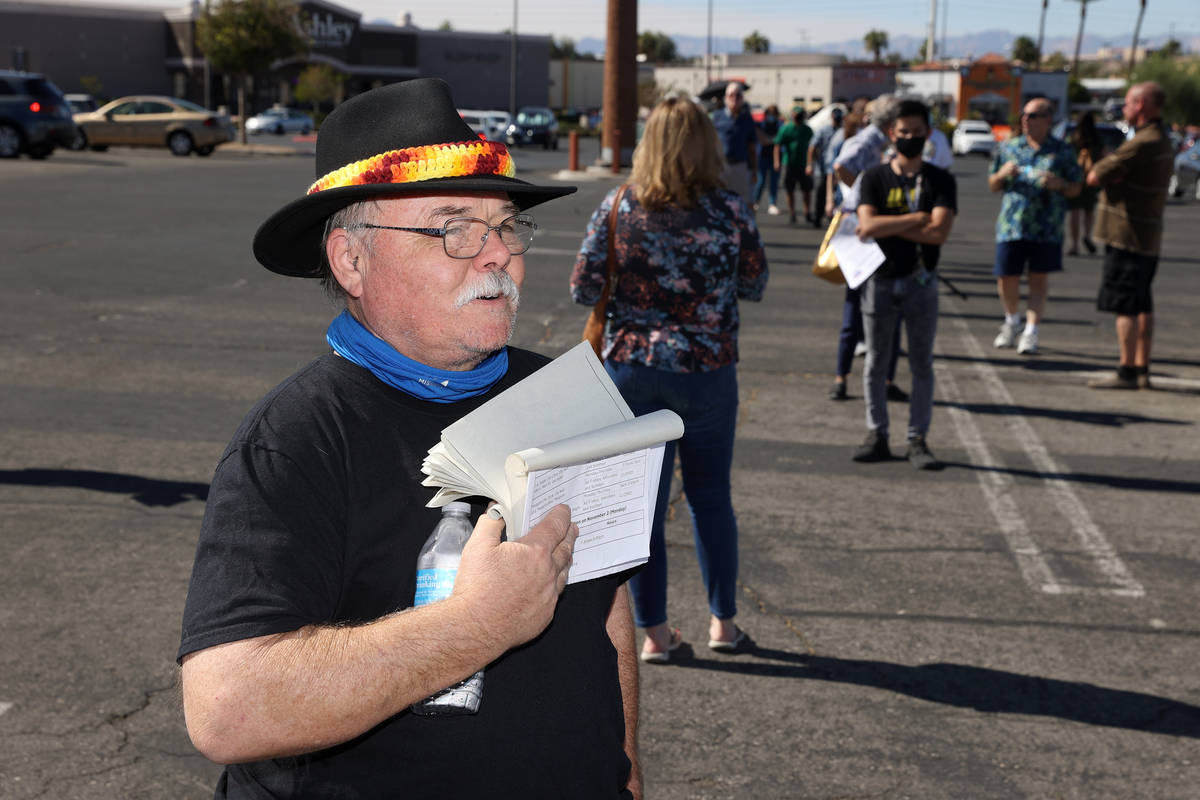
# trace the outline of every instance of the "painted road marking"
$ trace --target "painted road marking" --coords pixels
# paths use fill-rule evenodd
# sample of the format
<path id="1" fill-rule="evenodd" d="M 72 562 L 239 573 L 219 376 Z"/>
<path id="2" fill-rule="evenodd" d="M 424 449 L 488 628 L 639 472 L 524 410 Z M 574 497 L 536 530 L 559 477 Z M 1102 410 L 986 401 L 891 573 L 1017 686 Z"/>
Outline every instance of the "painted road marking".
<path id="1" fill-rule="evenodd" d="M 0 701 L 0 715 L 2 715 L 13 707 L 14 704 L 12 702 L 8 702 Z"/>
<path id="2" fill-rule="evenodd" d="M 1010 414 L 1006 419 L 1014 439 L 1026 453 L 1054 500 L 1060 512 L 1068 521 L 1080 542 L 1084 554 L 1089 557 L 1108 586 L 1081 586 L 1059 580 L 1050 568 L 1011 495 L 1015 482 L 1011 475 L 994 469 L 1003 465 L 987 446 L 968 411 L 951 406 L 951 417 L 973 463 L 990 469 L 980 470 L 977 475 L 989 506 L 1016 558 L 1023 577 L 1032 587 L 1049 594 L 1099 594 L 1134 597 L 1145 596 L 1144 588 L 1127 569 L 1068 482 L 1055 476 L 1067 471 L 1052 457 L 1023 414 Z M 954 325 L 991 400 L 999 406 L 1015 406 L 1015 402 L 996 370 L 987 359 L 979 341 L 971 334 L 964 317 L 952 315 Z M 938 378 L 945 381 L 946 396 L 954 403 L 963 404 L 963 398 L 948 369 L 939 365 Z"/>

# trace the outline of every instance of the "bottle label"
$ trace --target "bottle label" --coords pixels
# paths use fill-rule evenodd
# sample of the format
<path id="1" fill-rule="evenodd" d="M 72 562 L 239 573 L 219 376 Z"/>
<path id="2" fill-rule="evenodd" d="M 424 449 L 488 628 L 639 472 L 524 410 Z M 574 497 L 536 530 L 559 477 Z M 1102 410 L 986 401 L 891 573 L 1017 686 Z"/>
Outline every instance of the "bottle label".
<path id="1" fill-rule="evenodd" d="M 457 568 L 442 568 L 438 569 L 422 569 L 417 571 L 414 606 L 420 606 L 440 600 L 449 596 L 453 588 L 457 572 Z"/>

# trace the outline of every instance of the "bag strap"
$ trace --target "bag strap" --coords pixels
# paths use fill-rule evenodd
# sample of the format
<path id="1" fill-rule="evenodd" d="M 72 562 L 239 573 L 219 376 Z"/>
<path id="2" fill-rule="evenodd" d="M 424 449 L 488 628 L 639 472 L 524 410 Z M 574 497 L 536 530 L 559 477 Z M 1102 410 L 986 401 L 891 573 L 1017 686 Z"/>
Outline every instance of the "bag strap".
<path id="1" fill-rule="evenodd" d="M 617 266 L 617 260 L 615 248 L 615 233 L 620 203 L 625 194 L 630 187 L 629 183 L 623 183 L 617 190 L 608 218 L 607 243 L 607 271 L 600 297 L 596 305 L 602 308 L 605 307 L 610 297 L 615 278 Z"/>

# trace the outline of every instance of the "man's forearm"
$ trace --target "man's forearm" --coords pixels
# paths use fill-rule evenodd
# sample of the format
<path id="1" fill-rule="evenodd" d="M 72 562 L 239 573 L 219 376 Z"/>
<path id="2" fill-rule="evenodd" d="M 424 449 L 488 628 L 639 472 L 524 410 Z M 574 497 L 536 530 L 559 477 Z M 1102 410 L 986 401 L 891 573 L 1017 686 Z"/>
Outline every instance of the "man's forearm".
<path id="1" fill-rule="evenodd" d="M 625 723 L 625 751 L 631 763 L 629 788 L 636 800 L 642 800 L 642 782 L 638 749 L 639 688 L 638 661 L 634 631 L 627 586 L 622 586 L 617 589 L 607 622 L 607 632 L 617 652 L 618 675 L 620 680 Z"/>
<path id="2" fill-rule="evenodd" d="M 860 236 L 878 239 L 893 236 L 902 236 L 909 232 L 914 232 L 928 223 L 929 215 L 919 212 L 893 216 L 875 214 L 869 217 L 861 218 L 857 231 Z"/>
<path id="3" fill-rule="evenodd" d="M 233 642 L 193 653 L 184 660 L 182 675 L 184 709 L 188 730 L 198 750 L 217 763 L 233 763 L 304 754 L 350 740 L 425 697 L 473 674 L 504 652 L 471 631 L 470 614 L 459 599 L 454 598 L 395 614 L 365 625 L 349 627 L 307 626 L 294 632 Z"/>
<path id="4" fill-rule="evenodd" d="M 857 176 L 857 174 L 843 165 L 834 165 L 834 172 L 840 181 L 847 186 L 852 186 Z"/>

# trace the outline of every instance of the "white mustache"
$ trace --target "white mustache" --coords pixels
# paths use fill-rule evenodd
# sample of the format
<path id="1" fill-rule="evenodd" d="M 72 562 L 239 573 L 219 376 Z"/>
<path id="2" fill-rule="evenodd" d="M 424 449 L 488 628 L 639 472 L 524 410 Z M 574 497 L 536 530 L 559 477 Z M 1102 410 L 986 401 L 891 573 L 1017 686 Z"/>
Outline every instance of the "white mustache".
<path id="1" fill-rule="evenodd" d="M 520 290 L 516 283 L 506 271 L 498 270 L 486 272 L 478 281 L 463 288 L 456 299 L 455 307 L 460 308 L 478 298 L 505 296 L 510 300 L 514 311 L 519 307 L 520 299 Z"/>

